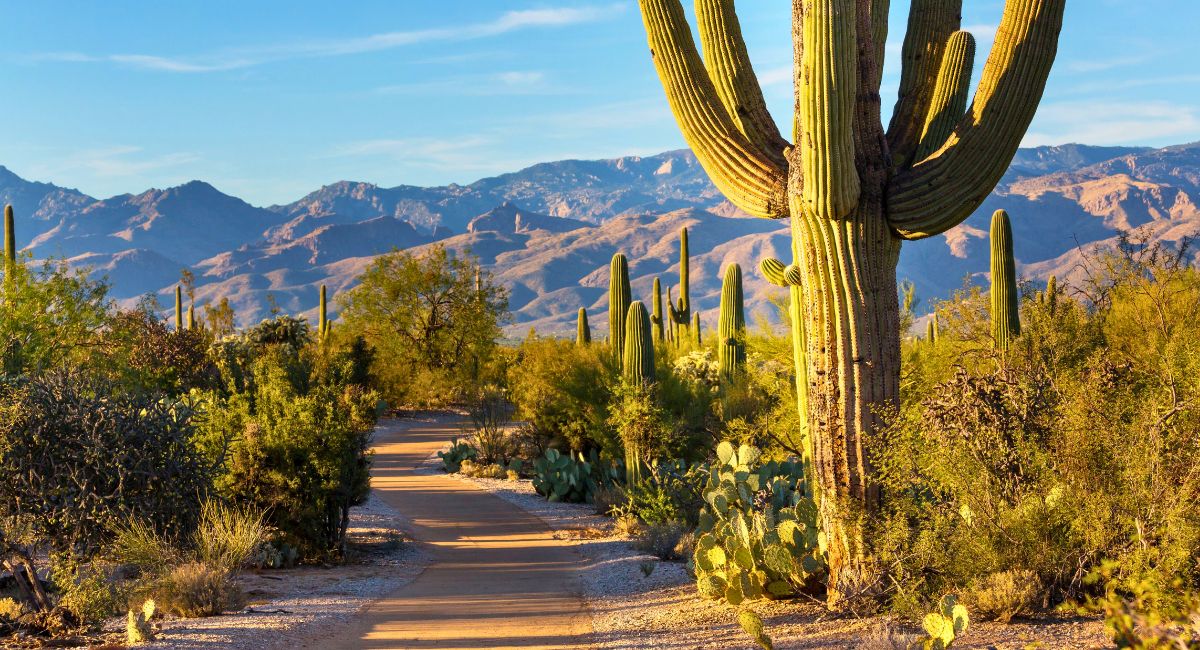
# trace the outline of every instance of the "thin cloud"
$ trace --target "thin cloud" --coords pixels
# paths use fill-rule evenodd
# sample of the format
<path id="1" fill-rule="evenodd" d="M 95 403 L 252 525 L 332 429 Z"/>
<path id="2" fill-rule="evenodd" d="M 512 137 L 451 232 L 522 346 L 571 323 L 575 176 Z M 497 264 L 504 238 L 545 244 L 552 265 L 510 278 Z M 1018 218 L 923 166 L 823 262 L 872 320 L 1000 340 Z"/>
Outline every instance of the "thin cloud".
<path id="1" fill-rule="evenodd" d="M 146 70 L 177 73 L 203 73 L 234 70 L 294 59 L 334 57 L 382 51 L 407 46 L 441 41 L 454 42 L 482 39 L 525 29 L 566 26 L 596 22 L 616 15 L 625 9 L 622 4 L 565 8 L 537 9 L 509 11 L 490 21 L 453 27 L 389 32 L 344 39 L 322 39 L 280 44 L 264 47 L 234 49 L 188 57 L 172 57 L 141 53 L 127 53 L 96 55 L 78 52 L 53 52 L 30 55 L 29 60 L 71 63 L 112 63 Z"/>
<path id="2" fill-rule="evenodd" d="M 1040 108 L 1032 128 L 1024 140 L 1023 146 L 1057 145 L 1066 142 L 1081 142 L 1094 145 L 1167 144 L 1183 138 L 1193 138 L 1200 129 L 1200 118 L 1196 108 L 1162 101 L 1116 102 L 1090 101 L 1067 101 L 1045 104 Z"/>

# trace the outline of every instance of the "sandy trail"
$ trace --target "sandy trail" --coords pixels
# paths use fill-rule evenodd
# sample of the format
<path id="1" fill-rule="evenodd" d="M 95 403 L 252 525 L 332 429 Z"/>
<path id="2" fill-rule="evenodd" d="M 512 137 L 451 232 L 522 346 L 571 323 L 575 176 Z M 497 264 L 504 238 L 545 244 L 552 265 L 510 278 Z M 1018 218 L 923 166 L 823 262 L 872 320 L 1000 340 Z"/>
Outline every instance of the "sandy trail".
<path id="1" fill-rule="evenodd" d="M 504 648 L 590 648 L 591 625 L 578 574 L 585 560 L 566 542 L 557 539 L 541 519 L 473 485 L 448 476 L 422 473 L 417 466 L 458 432 L 454 416 L 441 416 L 431 421 L 387 420 L 377 428 L 372 486 L 385 502 L 412 521 L 411 535 L 433 555 L 430 565 L 414 581 L 368 607 L 347 628 L 307 646 L 326 648 L 417 649 Z"/>

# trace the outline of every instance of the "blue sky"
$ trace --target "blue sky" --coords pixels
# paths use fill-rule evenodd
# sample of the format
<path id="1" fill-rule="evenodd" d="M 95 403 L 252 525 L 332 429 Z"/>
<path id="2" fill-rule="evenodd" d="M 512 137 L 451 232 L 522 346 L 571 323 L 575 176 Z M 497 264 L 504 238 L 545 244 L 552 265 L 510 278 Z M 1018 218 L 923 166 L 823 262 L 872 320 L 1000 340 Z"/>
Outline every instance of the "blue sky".
<path id="1" fill-rule="evenodd" d="M 324 184 L 347 178 L 384 185 L 462 183 L 541 161 L 654 153 L 683 146 L 653 73 L 635 0 L 363 0 L 352 2 L 305 0 L 106 1 L 0 0 L 5 32 L 0 42 L 1 163 L 26 178 L 54 182 L 102 197 L 202 179 L 259 205 L 291 201 Z M 1189 0 L 1071 0 L 1056 70 L 1026 144 L 1170 144 L 1200 140 L 1199 3 Z M 751 53 L 777 120 L 790 123 L 789 0 L 742 0 L 739 9 Z M 966 0 L 964 23 L 980 40 L 979 70 L 1004 4 L 998 0 Z M 909 3 L 894 0 L 883 104 L 894 102 L 897 57 Z"/>

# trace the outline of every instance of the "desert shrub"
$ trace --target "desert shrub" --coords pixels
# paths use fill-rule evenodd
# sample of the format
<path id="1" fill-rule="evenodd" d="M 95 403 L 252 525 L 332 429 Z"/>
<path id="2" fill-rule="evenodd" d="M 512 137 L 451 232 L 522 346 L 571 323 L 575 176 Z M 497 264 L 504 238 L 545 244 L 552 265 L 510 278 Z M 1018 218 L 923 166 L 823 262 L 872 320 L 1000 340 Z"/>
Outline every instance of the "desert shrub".
<path id="1" fill-rule="evenodd" d="M 800 461 L 763 462 L 761 451 L 748 445 L 735 449 L 726 441 L 717 448 L 717 457 L 704 492 L 706 506 L 700 513 L 693 559 L 699 592 L 704 598 L 723 599 L 736 606 L 745 600 L 788 596 L 812 585 L 825 569 L 816 522 L 816 506 L 807 490 Z"/>
<path id="2" fill-rule="evenodd" d="M 665 560 L 678 560 L 686 556 L 678 554 L 681 539 L 690 532 L 686 524 L 678 521 L 667 521 L 665 522 L 649 524 L 642 528 L 634 542 L 634 547 L 639 551 L 650 554 Z"/>
<path id="3" fill-rule="evenodd" d="M 85 561 L 68 555 L 60 555 L 55 557 L 51 564 L 51 580 L 58 594 L 58 606 L 67 610 L 80 625 L 89 628 L 97 627 L 110 617 L 121 612 L 124 608 L 129 594 L 124 584 L 98 563 Z"/>
<path id="4" fill-rule="evenodd" d="M 188 403 L 154 396 L 117 391 L 112 383 L 77 373 L 40 376 L 4 394 L 0 430 L 0 510 L 5 518 L 24 520 L 36 538 L 58 551 L 88 556 L 107 538 L 111 524 L 124 517 L 146 518 L 163 530 L 185 531 L 195 519 L 200 498 L 210 486 L 211 467 L 193 445 L 193 408 Z"/>
<path id="5" fill-rule="evenodd" d="M 160 534 L 146 521 L 131 519 L 116 526 L 114 540 L 108 550 L 109 556 L 117 561 L 136 567 L 143 573 L 134 591 L 155 600 L 162 609 L 183 617 L 213 616 L 241 605 L 242 595 L 235 581 L 236 571 L 247 564 L 267 541 L 267 530 L 262 513 L 253 509 L 207 501 L 203 505 L 198 523 L 190 535 L 173 538 Z"/>
<path id="6" fill-rule="evenodd" d="M 321 559 L 342 554 L 350 508 L 363 502 L 368 492 L 370 453 L 368 448 L 379 405 L 378 394 L 357 385 L 320 385 L 298 376 L 287 352 L 270 348 L 253 361 L 249 394 L 209 395 L 206 402 L 210 440 L 221 440 L 226 451 L 222 471 L 215 481 L 219 492 L 230 500 L 268 513 L 268 523 L 279 532 L 279 541 L 297 548 L 304 559 Z M 307 393 L 296 386 L 307 386 Z"/>
<path id="7" fill-rule="evenodd" d="M 1029 570 L 1010 570 L 991 574 L 976 582 L 968 593 L 968 597 L 964 599 L 970 610 L 983 620 L 992 620 L 1007 623 L 1014 617 L 1031 612 L 1041 599 L 1041 588 L 1037 574 Z"/>
<path id="8" fill-rule="evenodd" d="M 107 360 L 100 355 L 92 354 L 108 321 L 108 287 L 104 283 L 90 280 L 85 270 L 72 270 L 65 261 L 48 261 L 36 267 L 23 260 L 19 263 L 5 269 L 12 269 L 3 279 L 3 289 L 0 293 L 0 376 L 14 377 L 38 374 L 93 361 L 103 365 Z M 0 268 L 0 276 L 8 271 Z"/>
<path id="9" fill-rule="evenodd" d="M 681 521 L 694 528 L 704 501 L 703 493 L 709 477 L 709 470 L 706 464 L 677 461 L 651 463 L 642 482 L 625 488 L 630 511 L 647 524 Z"/>
<path id="10" fill-rule="evenodd" d="M 361 336 L 375 352 L 379 362 L 374 370 L 381 390 L 388 403 L 435 406 L 462 400 L 486 373 L 507 315 L 507 291 L 495 283 L 490 273 L 482 270 L 475 258 L 454 255 L 443 246 L 435 245 L 419 253 L 396 251 L 377 257 L 359 278 L 357 287 L 339 296 L 340 311 L 339 328 L 349 336 Z"/>
<path id="11" fill-rule="evenodd" d="M 200 329 L 172 330 L 156 314 L 140 309 L 118 312 L 113 316 L 101 340 L 100 344 L 108 361 L 103 367 L 116 381 L 133 389 L 157 391 L 172 395 L 185 394 L 193 388 L 212 388 L 217 383 L 217 368 L 208 355 L 210 341 L 207 333 Z"/>
<path id="12" fill-rule="evenodd" d="M 468 402 L 468 414 L 472 431 L 471 443 L 478 453 L 478 460 L 483 464 L 507 463 L 513 455 L 513 444 L 508 435 L 507 427 L 511 420 L 512 408 L 504 391 L 498 387 L 491 384 L 478 388 Z"/>
<path id="13" fill-rule="evenodd" d="M 1191 649 L 1200 646 L 1200 595 L 1177 580 L 1173 584 L 1165 585 L 1143 578 L 1139 579 L 1119 578 L 1116 562 L 1103 561 L 1087 576 L 1086 581 L 1097 588 L 1101 595 L 1087 600 L 1085 604 L 1076 607 L 1079 614 L 1101 614 L 1104 618 L 1105 630 L 1117 647 L 1149 650 L 1163 648 L 1182 648 Z M 1169 597 L 1164 598 L 1164 590 L 1172 592 Z M 1164 608 L 1164 601 L 1172 604 Z"/>
<path id="14" fill-rule="evenodd" d="M 625 490 L 622 486 L 615 484 L 603 484 L 598 486 L 594 492 L 592 502 L 594 506 L 596 513 L 602 515 L 609 515 L 613 513 L 616 508 L 623 506 L 629 501 Z"/>
<path id="15" fill-rule="evenodd" d="M 603 345 L 579 346 L 564 340 L 535 337 L 523 341 L 517 349 L 515 358 L 509 366 L 507 375 L 510 397 L 517 408 L 516 416 L 527 422 L 530 427 L 552 441 L 556 438 L 564 439 L 566 449 L 578 452 L 598 447 L 612 452 L 612 446 L 604 444 L 613 437 L 606 424 L 608 409 L 612 396 L 610 386 L 617 376 L 611 355 Z M 546 445 L 527 460 L 540 457 L 550 445 Z"/>
<path id="16" fill-rule="evenodd" d="M 640 482 L 645 467 L 656 458 L 672 457 L 671 434 L 673 430 L 672 424 L 657 402 L 655 385 L 630 385 L 622 383 L 615 387 L 615 398 L 610 407 L 608 424 L 617 435 L 617 440 L 607 440 L 603 452 L 610 457 L 623 459 L 626 472 L 626 481 L 629 486 Z"/>
<path id="17" fill-rule="evenodd" d="M 437 452 L 437 456 L 442 459 L 443 470 L 448 473 L 457 473 L 461 468 L 462 463 L 466 461 L 472 461 L 478 457 L 479 453 L 477 449 L 470 443 L 456 438 L 452 438 L 449 448 L 445 450 Z"/>
<path id="18" fill-rule="evenodd" d="M 158 579 L 150 593 L 157 605 L 165 611 L 186 618 L 216 616 L 226 611 L 240 607 L 245 598 L 228 572 L 201 562 L 189 562 L 172 568 L 163 576 Z"/>
<path id="19" fill-rule="evenodd" d="M 509 470 L 506 466 L 492 463 L 493 464 L 476 463 L 470 460 L 464 460 L 461 465 L 459 473 L 472 478 L 507 479 Z"/>

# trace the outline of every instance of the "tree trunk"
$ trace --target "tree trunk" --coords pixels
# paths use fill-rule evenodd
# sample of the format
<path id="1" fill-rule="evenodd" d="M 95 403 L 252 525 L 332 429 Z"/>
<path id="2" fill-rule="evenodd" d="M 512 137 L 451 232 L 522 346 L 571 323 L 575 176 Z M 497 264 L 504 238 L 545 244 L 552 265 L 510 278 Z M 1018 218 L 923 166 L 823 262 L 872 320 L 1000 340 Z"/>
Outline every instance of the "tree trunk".
<path id="1" fill-rule="evenodd" d="M 864 190 L 859 207 L 844 219 L 825 219 L 804 215 L 797 193 L 792 196 L 792 228 L 796 262 L 803 272 L 801 309 L 793 310 L 804 330 L 793 334 L 804 341 L 803 352 L 796 352 L 797 376 L 807 384 L 800 392 L 801 414 L 805 419 L 821 527 L 826 536 L 831 606 L 865 585 L 862 578 L 868 577 L 863 529 L 864 517 L 878 509 L 879 487 L 870 480 L 874 473 L 864 437 L 879 425 L 879 408 L 899 403 L 899 307 L 896 289 L 896 266 L 901 243 L 887 226 L 879 193 Z"/>

